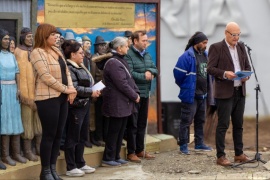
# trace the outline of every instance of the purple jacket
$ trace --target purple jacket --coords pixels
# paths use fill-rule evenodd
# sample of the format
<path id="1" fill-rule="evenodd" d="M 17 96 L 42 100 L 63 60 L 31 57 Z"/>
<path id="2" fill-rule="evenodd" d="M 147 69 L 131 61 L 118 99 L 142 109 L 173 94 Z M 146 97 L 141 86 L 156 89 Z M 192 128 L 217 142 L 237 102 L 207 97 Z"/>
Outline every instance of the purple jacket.
<path id="1" fill-rule="evenodd" d="M 133 112 L 136 99 L 138 98 L 139 90 L 129 71 L 128 63 L 123 59 L 123 56 L 114 53 L 114 56 L 107 61 L 103 70 L 103 77 L 105 81 L 106 88 L 103 91 L 103 116 L 120 117 L 125 117 L 131 115 Z"/>

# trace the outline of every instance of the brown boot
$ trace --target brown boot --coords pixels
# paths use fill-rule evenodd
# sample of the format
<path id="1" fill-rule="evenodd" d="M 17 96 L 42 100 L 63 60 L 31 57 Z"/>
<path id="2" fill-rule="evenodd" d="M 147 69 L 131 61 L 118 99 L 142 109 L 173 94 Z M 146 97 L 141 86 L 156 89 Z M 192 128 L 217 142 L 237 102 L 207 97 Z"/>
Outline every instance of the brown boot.
<path id="1" fill-rule="evenodd" d="M 12 166 L 15 166 L 16 164 L 16 162 L 12 159 L 11 158 L 9 154 L 10 138 L 10 136 L 6 135 L 2 135 L 2 141 L 1 148 L 2 156 L 2 160 L 3 162 Z"/>
<path id="2" fill-rule="evenodd" d="M 23 142 L 23 147 L 24 157 L 28 159 L 30 161 L 38 161 L 38 157 L 37 156 L 33 154 L 32 150 L 32 146 L 30 145 L 32 145 L 32 141 L 28 139 L 24 139 Z"/>
<path id="3" fill-rule="evenodd" d="M 35 142 L 36 154 L 39 155 L 40 155 L 40 145 L 42 137 L 40 134 L 39 136 L 35 136 Z"/>
<path id="4" fill-rule="evenodd" d="M 131 154 L 127 155 L 127 160 L 131 162 L 140 163 L 141 163 L 141 159 L 139 158 L 138 157 L 136 154 Z"/>
<path id="5" fill-rule="evenodd" d="M 13 135 L 12 137 L 11 135 L 11 139 L 12 155 L 13 159 L 17 161 L 22 163 L 26 163 L 27 162 L 26 158 L 22 157 L 20 153 L 20 135 Z"/>

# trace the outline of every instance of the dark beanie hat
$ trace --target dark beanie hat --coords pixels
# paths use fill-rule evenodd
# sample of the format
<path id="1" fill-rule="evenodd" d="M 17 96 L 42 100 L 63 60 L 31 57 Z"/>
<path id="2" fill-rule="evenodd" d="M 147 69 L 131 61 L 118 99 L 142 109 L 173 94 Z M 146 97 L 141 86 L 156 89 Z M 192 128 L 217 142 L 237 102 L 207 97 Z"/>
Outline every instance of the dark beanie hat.
<path id="1" fill-rule="evenodd" d="M 193 39 L 193 45 L 195 45 L 205 40 L 208 40 L 207 36 L 203 33 L 201 32 L 197 34 Z"/>

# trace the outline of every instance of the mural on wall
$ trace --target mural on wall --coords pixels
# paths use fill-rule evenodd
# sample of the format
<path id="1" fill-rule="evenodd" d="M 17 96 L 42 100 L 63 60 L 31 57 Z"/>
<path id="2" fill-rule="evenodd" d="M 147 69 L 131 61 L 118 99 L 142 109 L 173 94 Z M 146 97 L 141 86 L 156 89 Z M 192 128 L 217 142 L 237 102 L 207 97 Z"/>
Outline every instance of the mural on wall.
<path id="1" fill-rule="evenodd" d="M 102 36 L 105 41 L 110 41 L 117 36 L 124 36 L 124 31 L 129 30 L 129 31 L 146 30 L 148 35 L 149 43 L 147 50 L 151 55 L 155 64 L 157 63 L 156 48 L 156 4 L 136 3 L 123 3 L 80 1 L 70 1 L 68 0 L 62 1 L 42 0 L 38 0 L 37 25 L 41 23 L 50 23 L 56 26 L 65 38 L 66 32 L 72 32 L 76 38 L 86 35 L 90 38 L 93 44 L 94 44 L 96 36 Z M 156 133 L 157 119 L 157 94 L 156 78 L 152 82 L 150 99 L 148 120 L 152 127 L 150 130 Z M 94 48 L 92 45 L 91 49 L 91 53 L 94 54 Z M 135 15 L 130 16 L 131 13 Z"/>

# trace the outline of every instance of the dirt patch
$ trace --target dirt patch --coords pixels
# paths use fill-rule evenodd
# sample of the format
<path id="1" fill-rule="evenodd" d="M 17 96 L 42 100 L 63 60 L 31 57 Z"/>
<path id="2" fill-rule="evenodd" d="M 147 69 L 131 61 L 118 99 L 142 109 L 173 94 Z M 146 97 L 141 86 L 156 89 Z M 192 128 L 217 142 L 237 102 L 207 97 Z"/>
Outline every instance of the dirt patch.
<path id="1" fill-rule="evenodd" d="M 244 150 L 251 150 L 256 151 L 256 120 L 253 118 L 247 118 L 244 120 L 243 131 L 243 136 Z M 259 119 L 258 127 L 258 143 L 259 151 L 266 151 L 270 149 L 270 119 L 266 118 L 264 119 Z M 232 125 L 231 124 L 226 134 L 225 145 L 226 143 L 226 149 L 230 149 L 233 150 L 232 128 Z M 206 143 L 212 145 L 210 146 L 215 147 L 215 127 L 211 128 L 213 129 L 210 129 L 211 132 L 209 136 L 206 140 Z"/>
<path id="2" fill-rule="evenodd" d="M 198 152 L 200 153 L 194 151 L 194 143 L 189 144 L 189 148 L 191 152 L 191 155 L 186 155 L 180 154 L 178 150 L 157 154 L 155 160 L 144 160 L 142 163 L 144 171 L 153 173 L 162 179 L 178 178 L 185 177 L 196 177 L 216 175 L 221 173 L 225 174 L 244 173 L 249 173 L 262 172 L 267 171 L 263 166 L 264 164 L 259 161 L 252 163 L 242 165 L 236 168 L 224 167 L 216 165 L 216 151 L 214 150 L 210 152 Z M 244 147 L 244 151 L 251 159 L 255 158 L 256 152 L 256 123 L 255 119 L 245 119 L 244 124 L 244 132 L 243 137 Z M 269 133 L 270 125 L 270 119 L 259 120 L 259 129 L 258 133 L 259 137 L 259 151 L 262 155 L 260 156 L 261 160 L 269 161 L 270 153 L 270 137 Z M 233 144 L 232 137 L 232 132 L 231 125 L 227 132 L 226 139 L 226 155 L 229 160 L 233 162 L 234 158 Z M 212 146 L 215 150 L 214 133 L 212 133 L 212 136 L 206 140 L 207 145 Z"/>

